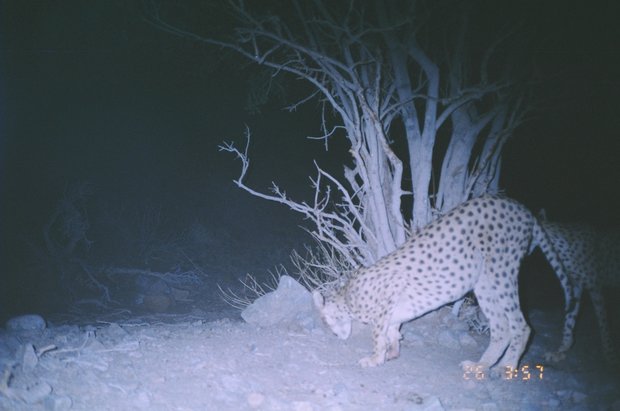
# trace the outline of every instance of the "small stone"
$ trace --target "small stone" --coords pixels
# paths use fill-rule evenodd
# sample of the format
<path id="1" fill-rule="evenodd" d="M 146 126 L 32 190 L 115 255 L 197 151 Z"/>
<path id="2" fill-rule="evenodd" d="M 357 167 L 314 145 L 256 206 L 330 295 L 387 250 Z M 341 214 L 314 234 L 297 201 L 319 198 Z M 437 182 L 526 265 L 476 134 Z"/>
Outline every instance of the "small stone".
<path id="1" fill-rule="evenodd" d="M 97 337 L 101 338 L 105 341 L 111 341 L 118 342 L 123 340 L 128 334 L 128 332 L 124 330 L 121 326 L 115 323 L 111 323 L 108 327 L 104 327 L 97 331 Z"/>
<path id="2" fill-rule="evenodd" d="M 8 320 L 6 324 L 6 329 L 10 331 L 40 331 L 46 329 L 46 323 L 44 319 L 39 315 L 35 314 L 29 314 L 15 317 Z"/>
<path id="3" fill-rule="evenodd" d="M 51 395 L 45 399 L 43 404 L 46 411 L 64 411 L 68 410 L 72 408 L 72 401 L 70 397 L 66 396 L 59 396 Z"/>
<path id="4" fill-rule="evenodd" d="M 258 408 L 263 404 L 265 400 L 265 396 L 263 394 L 256 392 L 252 392 L 247 396 L 247 400 L 248 404 L 251 408 Z"/>

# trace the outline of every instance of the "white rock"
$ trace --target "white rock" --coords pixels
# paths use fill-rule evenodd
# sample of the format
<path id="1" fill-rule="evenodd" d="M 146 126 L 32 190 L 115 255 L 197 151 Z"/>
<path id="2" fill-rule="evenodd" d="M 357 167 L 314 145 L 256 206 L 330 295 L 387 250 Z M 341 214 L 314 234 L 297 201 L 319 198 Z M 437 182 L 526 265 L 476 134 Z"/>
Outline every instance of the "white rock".
<path id="1" fill-rule="evenodd" d="M 46 397 L 43 403 L 44 407 L 46 411 L 65 411 L 71 409 L 72 405 L 72 401 L 70 397 L 66 396 L 59 396 L 51 395 Z"/>
<path id="2" fill-rule="evenodd" d="M 314 307 L 311 294 L 300 284 L 292 278 L 288 276 L 281 276 L 277 289 L 258 298 L 241 313 L 242 318 L 248 323 L 260 326 L 269 326 L 289 324 L 293 323 L 298 325 L 305 329 L 312 329 L 315 325 L 315 319 Z"/>
<path id="3" fill-rule="evenodd" d="M 38 361 L 38 357 L 32 344 L 28 343 L 23 346 L 22 353 L 22 362 L 21 360 L 22 367 L 23 372 L 29 372 L 33 370 L 37 367 Z"/>

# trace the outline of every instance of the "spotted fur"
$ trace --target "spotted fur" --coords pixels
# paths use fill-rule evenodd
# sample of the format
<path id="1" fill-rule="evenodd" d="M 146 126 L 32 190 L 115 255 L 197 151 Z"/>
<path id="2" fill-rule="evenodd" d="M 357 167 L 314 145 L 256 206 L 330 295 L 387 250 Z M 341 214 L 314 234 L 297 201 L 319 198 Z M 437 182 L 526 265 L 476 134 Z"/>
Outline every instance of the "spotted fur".
<path id="1" fill-rule="evenodd" d="M 586 225 L 553 223 L 546 221 L 541 221 L 541 226 L 548 236 L 553 248 L 554 253 L 558 255 L 567 271 L 574 290 L 563 287 L 565 294 L 573 292 L 576 299 L 576 304 L 566 312 L 565 317 L 562 343 L 556 352 L 547 353 L 546 358 L 549 362 L 563 360 L 574 341 L 574 330 L 583 292 L 587 290 L 593 305 L 597 320 L 604 353 L 608 361 L 615 364 L 620 362 L 612 340 L 602 289 L 606 286 L 620 287 L 620 238 L 616 235 L 596 231 L 593 227 Z M 542 249 L 546 257 L 550 249 Z"/>
<path id="2" fill-rule="evenodd" d="M 317 291 L 313 292 L 314 302 L 325 322 L 339 338 L 345 339 L 350 335 L 352 318 L 373 326 L 374 353 L 358 362 L 363 366 L 375 366 L 398 356 L 401 336 L 399 331 L 401 324 L 460 298 L 473 289 L 482 310 L 488 319 L 491 333 L 490 344 L 478 362 L 465 361 L 460 364 L 464 367 L 481 366 L 487 368 L 499 362 L 500 366 L 516 367 L 528 341 L 530 329 L 521 312 L 518 293 L 518 274 L 521 260 L 532 246 L 549 246 L 535 217 L 522 205 L 510 199 L 485 196 L 466 202 L 412 236 L 405 244 L 370 267 L 361 269 L 340 290 L 324 296 Z M 559 278 L 567 281 L 562 269 L 559 265 Z"/>

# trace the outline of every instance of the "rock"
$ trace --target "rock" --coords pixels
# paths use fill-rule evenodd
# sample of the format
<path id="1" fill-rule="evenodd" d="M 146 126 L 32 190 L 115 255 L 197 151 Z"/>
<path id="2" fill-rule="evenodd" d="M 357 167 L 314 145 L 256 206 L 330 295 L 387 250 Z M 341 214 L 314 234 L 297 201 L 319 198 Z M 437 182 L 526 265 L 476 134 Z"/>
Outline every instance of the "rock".
<path id="1" fill-rule="evenodd" d="M 297 325 L 307 330 L 314 328 L 315 324 L 315 312 L 311 294 L 300 284 L 292 278 L 284 275 L 280 279 L 277 289 L 258 298 L 241 313 L 242 318 L 248 323 L 260 326 L 288 325 L 293 324 Z"/>
<path id="2" fill-rule="evenodd" d="M 23 372 L 29 372 L 33 370 L 37 366 L 38 362 L 38 357 L 32 344 L 27 344 L 23 345 L 22 353 L 21 364 Z"/>
<path id="3" fill-rule="evenodd" d="M 39 315 L 35 314 L 29 314 L 15 317 L 8 320 L 6 324 L 6 329 L 12 331 L 40 331 L 46 329 L 46 323 L 44 319 Z"/>
<path id="4" fill-rule="evenodd" d="M 112 323 L 108 326 L 103 328 L 97 331 L 97 337 L 104 342 L 109 342 L 118 343 L 124 339 L 128 334 L 121 326 L 116 323 Z"/>
<path id="5" fill-rule="evenodd" d="M 70 397 L 66 396 L 61 396 L 51 395 L 46 398 L 45 399 L 43 404 L 46 411 L 64 411 L 68 410 L 72 408 L 72 401 Z"/>

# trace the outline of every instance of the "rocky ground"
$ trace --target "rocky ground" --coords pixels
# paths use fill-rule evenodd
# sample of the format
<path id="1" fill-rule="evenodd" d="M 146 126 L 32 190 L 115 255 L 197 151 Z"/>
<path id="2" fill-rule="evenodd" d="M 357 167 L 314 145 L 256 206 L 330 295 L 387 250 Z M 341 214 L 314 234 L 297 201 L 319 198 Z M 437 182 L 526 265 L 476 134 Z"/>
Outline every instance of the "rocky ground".
<path id="1" fill-rule="evenodd" d="M 238 311 L 224 309 L 210 313 L 197 309 L 184 314 L 132 314 L 126 311 L 111 312 L 90 317 L 57 316 L 41 321 L 40 317 L 29 317 L 8 323 L 0 332 L 0 410 L 11 410 L 336 410 L 620 410 L 620 381 L 616 370 L 610 369 L 603 358 L 591 309 L 585 309 L 577 329 L 577 341 L 568 359 L 557 364 L 544 362 L 543 354 L 559 345 L 561 328 L 560 310 L 530 310 L 527 314 L 534 333 L 519 370 L 496 380 L 475 371 L 463 372 L 457 364 L 466 359 L 477 360 L 488 344 L 488 335 L 470 331 L 467 323 L 453 315 L 448 306 L 403 326 L 402 356 L 377 368 L 362 369 L 356 362 L 372 350 L 370 334 L 366 328 L 357 325 L 350 340 L 341 341 L 326 330 L 312 311 L 306 310 L 309 296 L 293 296 L 272 296 L 262 305 L 240 316 Z M 277 315 L 268 312 L 282 306 Z"/>

